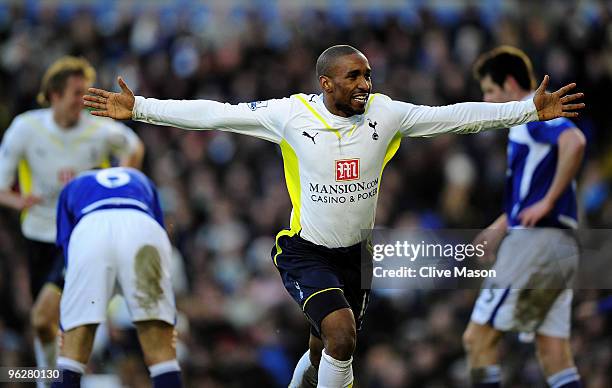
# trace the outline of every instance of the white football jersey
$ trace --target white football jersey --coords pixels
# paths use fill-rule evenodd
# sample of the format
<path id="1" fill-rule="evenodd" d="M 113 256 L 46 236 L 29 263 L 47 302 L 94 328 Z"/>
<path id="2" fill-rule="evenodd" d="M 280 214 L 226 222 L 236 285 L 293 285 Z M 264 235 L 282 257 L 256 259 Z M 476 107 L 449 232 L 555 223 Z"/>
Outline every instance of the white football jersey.
<path id="1" fill-rule="evenodd" d="M 9 190 L 14 183 L 15 172 L 18 171 L 20 189 L 23 194 L 32 194 L 41 197 L 43 201 L 22 213 L 22 232 L 27 238 L 39 241 L 54 243 L 56 236 L 56 206 L 60 191 L 69 180 L 82 171 L 97 167 L 110 165 L 109 161 L 111 154 L 123 158 L 136 150 L 138 139 L 135 133 L 128 127 L 115 121 L 90 115 L 87 111 L 83 111 L 77 125 L 68 129 L 63 129 L 54 122 L 52 109 L 40 109 L 26 112 L 17 116 L 6 131 L 0 146 L 0 190 Z"/>
<path id="2" fill-rule="evenodd" d="M 216 129 L 255 136 L 279 144 L 283 155 L 286 182 L 293 207 L 290 223 L 291 231 L 282 231 L 279 235 L 300 233 L 301 237 L 313 243 L 331 248 L 352 246 L 362 240 L 361 230 L 373 228 L 379 187 L 384 167 L 396 152 L 403 137 L 426 137 L 444 133 L 474 133 L 485 129 L 506 127 L 537 120 L 537 112 L 532 101 L 512 102 L 501 104 L 479 103 L 465 103 L 440 107 L 419 106 L 393 100 L 382 94 L 370 94 L 364 114 L 345 117 L 334 115 L 325 108 L 322 95 L 297 94 L 287 98 L 233 105 L 204 100 L 182 101 L 147 99 L 137 96 L 132 119 L 163 125 L 169 125 L 189 129 Z"/>

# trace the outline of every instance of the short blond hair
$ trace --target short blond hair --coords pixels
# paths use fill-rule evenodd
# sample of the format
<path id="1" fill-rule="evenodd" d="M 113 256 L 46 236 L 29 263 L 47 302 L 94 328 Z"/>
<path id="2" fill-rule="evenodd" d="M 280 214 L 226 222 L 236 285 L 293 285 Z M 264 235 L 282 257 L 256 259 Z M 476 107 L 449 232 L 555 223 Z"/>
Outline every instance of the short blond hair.
<path id="1" fill-rule="evenodd" d="M 82 76 L 91 84 L 95 83 L 96 75 L 95 70 L 87 60 L 81 57 L 69 56 L 64 56 L 55 61 L 46 71 L 42 80 L 40 90 L 37 96 L 37 102 L 42 106 L 48 106 L 50 103 L 50 94 L 53 92 L 62 92 L 65 88 L 67 79 L 72 75 Z"/>

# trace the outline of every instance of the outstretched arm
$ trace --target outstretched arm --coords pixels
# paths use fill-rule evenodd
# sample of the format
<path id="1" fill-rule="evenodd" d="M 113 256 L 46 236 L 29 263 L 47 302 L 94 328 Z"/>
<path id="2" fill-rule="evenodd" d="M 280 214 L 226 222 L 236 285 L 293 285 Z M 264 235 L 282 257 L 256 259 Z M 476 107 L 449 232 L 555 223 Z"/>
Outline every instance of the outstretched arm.
<path id="1" fill-rule="evenodd" d="M 96 88 L 89 88 L 88 91 L 92 94 L 83 96 L 85 106 L 92 108 L 91 114 L 96 116 L 107 117 L 119 120 L 127 120 L 132 118 L 132 114 L 135 103 L 135 97 L 132 91 L 120 76 L 117 80 L 121 89 L 121 93 L 116 93 Z"/>
<path id="2" fill-rule="evenodd" d="M 131 119 L 156 124 L 196 130 L 209 129 L 215 129 L 246 134 L 277 143 L 281 142 L 283 129 L 291 110 L 291 102 L 288 98 L 255 103 L 233 105 L 206 100 L 159 100 L 150 98 L 136 97 L 123 80 L 119 76 L 118 81 L 121 90 L 119 94 L 95 88 L 88 89 L 91 94 L 83 97 L 85 105 L 94 109 L 91 113 L 94 115 L 122 120 Z"/>
<path id="3" fill-rule="evenodd" d="M 575 117 L 579 115 L 577 111 L 585 107 L 584 103 L 573 103 L 578 99 L 583 97 L 582 93 L 567 95 L 568 92 L 576 86 L 574 83 L 567 85 L 552 93 L 548 93 L 545 89 L 548 84 L 549 77 L 545 76 L 541 84 L 535 93 L 533 100 L 501 103 L 469 102 L 437 107 L 419 106 L 396 101 L 392 102 L 392 107 L 400 116 L 400 127 L 404 136 L 425 137 L 446 133 L 474 133 L 489 129 L 509 127 L 539 120 L 547 120 L 559 117 Z"/>
<path id="4" fill-rule="evenodd" d="M 533 100 L 537 110 L 539 120 L 544 121 L 560 117 L 576 117 L 580 114 L 574 111 L 585 108 L 585 103 L 570 103 L 583 97 L 584 93 L 577 93 L 568 95 L 567 93 L 576 87 L 575 83 L 567 84 L 556 91 L 551 93 L 545 92 L 549 82 L 549 76 L 545 75 L 542 82 L 536 91 Z"/>

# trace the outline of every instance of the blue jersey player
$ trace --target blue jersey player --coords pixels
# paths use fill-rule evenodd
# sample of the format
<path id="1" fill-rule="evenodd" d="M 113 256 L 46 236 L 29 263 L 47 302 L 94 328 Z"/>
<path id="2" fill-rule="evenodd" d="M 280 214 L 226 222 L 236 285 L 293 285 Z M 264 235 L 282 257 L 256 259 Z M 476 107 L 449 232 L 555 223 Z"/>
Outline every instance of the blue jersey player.
<path id="1" fill-rule="evenodd" d="M 63 372 L 63 381 L 54 383 L 53 387 L 78 387 L 90 355 L 97 325 L 105 320 L 107 306 L 116 286 L 122 292 L 137 330 L 146 363 L 150 371 L 154 388 L 181 387 L 180 370 L 173 345 L 173 327 L 175 320 L 175 304 L 170 278 L 171 245 L 163 225 L 163 218 L 156 189 L 149 179 L 137 170 L 129 168 L 111 168 L 101 170 L 84 172 L 68 184 L 60 194 L 57 212 L 57 244 L 63 248 L 66 265 L 66 278 L 60 306 L 60 323 L 65 336 L 57 365 Z"/>
<path id="2" fill-rule="evenodd" d="M 464 339 L 474 387 L 499 387 L 501 379 L 497 353 L 497 344 L 504 331 L 515 331 L 535 334 L 538 359 L 549 384 L 553 388 L 581 388 L 580 378 L 574 363 L 569 343 L 572 293 L 571 286 L 578 262 L 578 247 L 571 231 L 577 227 L 577 210 L 574 178 L 581 164 L 586 142 L 580 130 L 565 117 L 545 122 L 535 122 L 511 127 L 509 134 L 507 175 L 504 212 L 478 239 L 487 242 L 487 249 L 492 252 L 499 247 L 495 267 L 497 277 L 487 279 L 476 302 Z M 475 76 L 480 82 L 485 102 L 504 102 L 531 98 L 535 84 L 530 60 L 522 51 L 508 46 L 503 46 L 483 55 L 475 64 Z"/>

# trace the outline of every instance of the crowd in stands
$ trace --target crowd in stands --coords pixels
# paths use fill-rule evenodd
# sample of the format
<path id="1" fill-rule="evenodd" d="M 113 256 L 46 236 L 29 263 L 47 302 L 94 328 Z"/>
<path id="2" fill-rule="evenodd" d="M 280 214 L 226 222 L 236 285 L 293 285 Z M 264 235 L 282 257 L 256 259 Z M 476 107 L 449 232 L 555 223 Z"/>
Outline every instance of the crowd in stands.
<path id="1" fill-rule="evenodd" d="M 52 2 L 31 1 L 0 4 L 0 135 L 15 115 L 37 107 L 35 99 L 45 67 L 63 54 L 85 56 L 98 71 L 97 86 L 116 89 L 116 76 L 120 74 L 139 96 L 178 99 L 202 98 L 236 103 L 288 96 L 297 92 L 319 93 L 313 65 L 321 51 L 333 44 L 348 43 L 362 50 L 372 64 L 374 91 L 414 104 L 439 105 L 482 100 L 479 87 L 470 70 L 479 53 L 503 43 L 521 48 L 531 57 L 538 79 L 549 73 L 552 89 L 574 80 L 586 95 L 587 108 L 575 122 L 586 134 L 589 146 L 578 184 L 582 228 L 609 228 L 612 224 L 612 117 L 609 100 L 612 89 L 612 8 L 607 2 L 546 1 L 495 2 L 483 9 L 474 6 L 430 7 L 420 1 L 392 2 L 393 7 L 351 7 L 348 1 L 330 1 L 324 8 L 286 7 L 274 1 L 238 2 L 236 6 L 206 6 L 197 1 L 162 2 Z M 179 356 L 188 387 L 282 387 L 289 381 L 294 365 L 307 346 L 307 321 L 285 290 L 269 255 L 277 232 L 288 225 L 291 207 L 285 184 L 279 147 L 255 138 L 219 132 L 193 131 L 128 122 L 146 144 L 145 172 L 158 184 L 169 231 L 185 276 L 178 282 Z M 450 135 L 429 139 L 404 139 L 396 156 L 384 171 L 377 214 L 377 225 L 393 228 L 484 228 L 501 213 L 507 131 L 500 130 L 467 136 Z M 468 321 L 477 290 L 431 291 L 375 290 L 358 343 L 354 369 L 359 388 L 460 387 L 467 385 L 468 373 L 460 336 Z M 0 212 L 0 365 L 34 365 L 28 326 L 30 303 L 26 265 L 17 214 L 2 208 Z M 612 315 L 584 306 L 609 294 L 596 290 L 576 290 L 572 338 L 578 367 L 588 388 L 609 387 L 612 362 Z M 146 387 L 148 379 L 133 332 L 115 324 L 108 325 L 109 343 L 91 360 L 91 372 L 118 374 L 127 386 Z M 543 386 L 544 381 L 529 345 L 509 334 L 502 347 L 506 387 Z"/>

